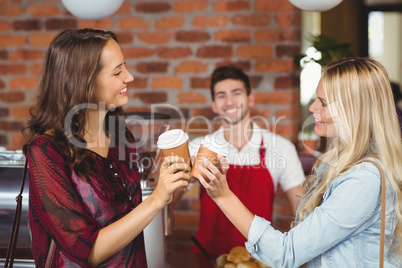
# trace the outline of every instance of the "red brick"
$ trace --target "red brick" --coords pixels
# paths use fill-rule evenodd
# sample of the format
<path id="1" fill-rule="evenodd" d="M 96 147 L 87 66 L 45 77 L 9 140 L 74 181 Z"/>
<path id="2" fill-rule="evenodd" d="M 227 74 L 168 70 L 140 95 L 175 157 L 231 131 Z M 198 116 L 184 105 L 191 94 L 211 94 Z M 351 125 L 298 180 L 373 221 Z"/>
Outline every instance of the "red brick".
<path id="1" fill-rule="evenodd" d="M 57 34 L 58 33 L 38 33 L 34 34 L 31 34 L 29 38 L 29 41 L 30 45 L 35 46 L 43 46 L 48 47 Z"/>
<path id="2" fill-rule="evenodd" d="M 124 110 L 126 113 L 135 112 L 145 112 L 143 111 L 149 112 L 151 111 L 149 107 L 139 107 L 125 106 Z"/>
<path id="3" fill-rule="evenodd" d="M 225 61 L 219 62 L 216 64 L 216 68 L 223 66 L 230 65 L 234 66 L 241 69 L 246 72 L 251 70 L 251 65 L 250 61 L 236 61 L 236 62 L 228 60 L 229 61 Z"/>
<path id="4" fill-rule="evenodd" d="M 235 1 L 227 1 L 219 0 L 221 1 L 217 1 L 213 6 L 214 11 L 223 12 L 231 11 L 231 12 L 235 11 L 250 10 L 250 3 L 247 1 L 241 1 L 243 0 Z"/>
<path id="5" fill-rule="evenodd" d="M 139 89 L 143 89 L 147 88 L 148 80 L 148 78 L 138 77 L 134 77 L 134 81 L 130 82 L 128 85 L 129 88 Z"/>
<path id="6" fill-rule="evenodd" d="M 161 29 L 173 29 L 182 27 L 185 21 L 184 17 L 180 17 L 176 16 L 177 17 L 173 17 L 163 18 L 157 21 L 155 27 Z"/>
<path id="7" fill-rule="evenodd" d="M 270 23 L 270 15 L 268 14 L 251 14 L 249 15 L 236 15 L 233 19 L 233 24 L 236 25 L 248 26 L 255 27 L 268 26 Z"/>
<path id="8" fill-rule="evenodd" d="M 257 89 L 259 85 L 262 80 L 262 76 L 252 76 L 248 77 L 250 78 L 250 87 L 253 89 Z"/>
<path id="9" fill-rule="evenodd" d="M 148 48 L 142 47 L 132 47 L 128 48 L 122 48 L 123 56 L 124 54 L 125 58 L 134 58 L 149 57 L 153 55 L 154 55 L 154 50 Z"/>
<path id="10" fill-rule="evenodd" d="M 56 16 L 60 14 L 60 10 L 57 6 L 49 4 L 42 4 L 40 5 L 29 5 L 27 9 L 27 12 L 33 17 L 43 17 Z"/>
<path id="11" fill-rule="evenodd" d="M 131 17 L 127 18 L 122 18 L 118 19 L 117 24 L 118 27 L 122 29 L 146 29 L 150 28 L 151 22 L 138 17 Z"/>
<path id="12" fill-rule="evenodd" d="M 297 31 L 293 29 L 285 29 L 281 28 L 279 29 L 265 29 L 257 30 L 255 33 L 255 40 L 259 42 L 270 42 L 289 41 L 300 41 L 300 31 Z"/>
<path id="13" fill-rule="evenodd" d="M 299 95 L 297 92 L 287 91 L 286 92 L 282 91 L 275 91 L 271 92 L 257 92 L 253 95 L 255 95 L 255 103 L 258 104 L 291 104 L 298 103 L 299 101 Z"/>
<path id="14" fill-rule="evenodd" d="M 164 44 L 169 42 L 173 37 L 174 36 L 173 33 L 167 32 L 146 32 L 142 33 L 138 33 L 137 35 L 140 40 L 146 43 L 155 44 Z"/>
<path id="15" fill-rule="evenodd" d="M 155 13 L 165 12 L 170 10 L 171 8 L 170 4 L 165 2 L 143 2 L 135 5 L 135 8 L 136 12 Z"/>
<path id="16" fill-rule="evenodd" d="M 270 113 L 269 109 L 258 109 L 253 107 L 253 108 L 250 109 L 250 114 L 254 121 L 258 123 L 261 121 L 264 121 L 264 123 L 268 122 L 266 120 L 268 117 L 269 119 Z"/>
<path id="17" fill-rule="evenodd" d="M 191 88 L 198 89 L 209 89 L 210 87 L 210 77 L 203 78 L 197 77 L 191 77 L 190 84 L 191 82 Z"/>
<path id="18" fill-rule="evenodd" d="M 206 72 L 208 69 L 208 65 L 209 64 L 198 61 L 183 61 L 176 67 L 175 72 L 178 73 L 195 73 Z"/>
<path id="19" fill-rule="evenodd" d="M 163 76 L 161 77 L 156 77 L 152 79 L 152 86 L 150 86 L 154 89 L 182 89 L 183 85 L 183 82 L 181 78 L 174 76 Z"/>
<path id="20" fill-rule="evenodd" d="M 175 2 L 173 5 L 173 10 L 176 12 L 182 12 L 187 13 L 197 11 L 201 11 L 206 9 L 209 4 L 209 1 L 195 0 L 191 0 L 187 1 L 183 1 Z"/>
<path id="21" fill-rule="evenodd" d="M 202 103 L 200 104 L 205 104 L 207 100 L 206 99 L 205 94 L 198 93 L 193 91 L 189 91 L 191 92 L 184 92 L 180 93 L 177 95 L 177 99 L 179 104 L 193 104 L 198 103 L 196 104 Z"/>
<path id="22" fill-rule="evenodd" d="M 9 145 L 7 136 L 6 135 L 0 134 L 0 145 L 3 146 L 7 146 Z"/>
<path id="23" fill-rule="evenodd" d="M 30 117 L 30 113 L 29 112 L 30 106 L 16 106 L 11 109 L 11 116 L 15 117 L 16 118 L 26 118 L 26 119 Z"/>
<path id="24" fill-rule="evenodd" d="M 0 75 L 5 75 L 14 74 L 12 75 L 25 74 L 27 71 L 27 66 L 24 64 L 0 64 Z"/>
<path id="25" fill-rule="evenodd" d="M 193 117 L 188 123 L 187 121 L 186 127 L 184 131 L 189 135 L 194 136 L 204 136 L 213 132 L 213 127 L 210 122 L 209 120 L 210 119 L 198 120 L 198 118 L 203 119 L 204 117 L 200 116 L 202 117 Z M 195 119 L 194 120 L 194 121 L 191 120 Z M 199 196 L 197 195 L 196 195 L 194 196 Z"/>
<path id="26" fill-rule="evenodd" d="M 110 28 L 113 24 L 113 21 L 111 17 L 108 17 L 103 19 L 97 20 L 87 20 L 81 19 L 79 22 L 79 28 L 83 29 L 84 28 L 102 29 L 106 29 Z"/>
<path id="27" fill-rule="evenodd" d="M 166 48 L 161 47 L 159 48 L 156 49 L 156 50 L 158 57 L 162 58 L 171 59 L 184 58 L 190 56 L 192 53 L 190 48 L 188 47 L 164 47 Z"/>
<path id="28" fill-rule="evenodd" d="M 132 14 L 132 5 L 126 1 L 124 1 L 120 7 L 116 12 L 115 14 L 124 14 L 129 15 L 127 14 Z"/>
<path id="29" fill-rule="evenodd" d="M 292 5 L 289 1 L 277 0 L 268 0 L 270 1 L 264 0 L 257 0 L 254 5 L 257 11 L 273 11 L 286 10 L 284 11 L 293 10 L 297 10 L 297 8 Z"/>
<path id="30" fill-rule="evenodd" d="M 281 117 L 282 116 L 286 118 L 284 119 L 297 120 L 300 118 L 300 112 L 301 114 L 300 107 L 295 107 L 293 106 L 289 108 L 284 110 L 280 110 L 276 111 L 275 116 L 277 118 Z"/>
<path id="31" fill-rule="evenodd" d="M 24 8 L 20 6 L 14 5 L 13 6 L 9 5 L 10 6 L 0 6 L 0 16 L 3 17 L 16 17 L 22 15 L 24 12 Z"/>
<path id="32" fill-rule="evenodd" d="M 17 35 L 0 35 L 0 47 L 15 46 L 21 46 L 25 44 L 27 40 L 25 36 Z"/>
<path id="33" fill-rule="evenodd" d="M 43 70 L 43 63 L 36 63 L 38 64 L 33 64 L 29 67 L 29 71 L 34 75 L 38 75 L 38 76 L 42 74 Z"/>
<path id="34" fill-rule="evenodd" d="M 297 87 L 300 85 L 300 81 L 299 77 L 295 77 L 293 76 L 289 77 L 285 76 L 286 77 L 277 77 L 274 82 L 274 88 L 277 89 L 290 89 L 296 87 Z"/>
<path id="35" fill-rule="evenodd" d="M 284 60 L 283 61 L 277 60 L 269 60 L 267 61 L 260 61 L 255 64 L 255 71 L 260 72 L 276 72 L 280 73 L 285 72 L 290 72 L 294 69 L 294 65 L 293 61 L 289 60 L 288 61 Z"/>
<path id="36" fill-rule="evenodd" d="M 233 53 L 232 50 L 232 46 L 211 45 L 206 45 L 208 46 L 203 46 L 198 49 L 196 54 L 197 54 L 198 57 L 209 58 L 220 58 L 231 57 Z"/>
<path id="37" fill-rule="evenodd" d="M 132 32 L 115 32 L 115 33 L 117 36 L 118 40 L 120 44 L 131 44 L 133 42 L 134 38 L 134 33 Z"/>
<path id="38" fill-rule="evenodd" d="M 3 49 L 1 50 L 0 51 L 0 60 L 4 60 L 9 59 L 9 54 L 7 50 Z"/>
<path id="39" fill-rule="evenodd" d="M 9 83 L 10 83 L 10 89 L 19 89 L 23 90 L 30 89 L 34 89 L 37 87 L 38 79 L 35 77 L 15 77 L 17 78 L 12 78 Z"/>
<path id="40" fill-rule="evenodd" d="M 8 108 L 4 108 L 0 107 L 0 118 L 3 117 L 5 117 L 9 115 L 9 110 Z"/>
<path id="41" fill-rule="evenodd" d="M 10 59 L 13 60 L 32 60 L 43 59 L 44 53 L 42 50 L 28 49 L 17 49 L 19 50 L 13 51 L 10 54 Z"/>
<path id="42" fill-rule="evenodd" d="M 0 101 L 8 103 L 14 103 L 23 102 L 25 99 L 25 94 L 22 92 L 0 92 Z"/>
<path id="43" fill-rule="evenodd" d="M 245 58 L 256 59 L 268 58 L 272 58 L 272 46 L 268 45 L 241 45 L 243 46 L 239 46 L 236 52 L 236 56 Z"/>
<path id="44" fill-rule="evenodd" d="M 206 107 L 204 108 L 193 108 L 192 111 L 192 115 L 195 116 L 203 116 L 208 119 L 211 120 L 217 115 L 212 111 L 211 107 Z"/>
<path id="45" fill-rule="evenodd" d="M 12 23 L 13 27 L 14 30 L 19 31 L 25 31 L 40 30 L 42 27 L 42 22 L 38 19 L 28 19 L 26 20 L 17 20 Z"/>
<path id="46" fill-rule="evenodd" d="M 13 134 L 11 141 L 12 141 L 12 146 L 11 148 L 15 150 L 16 149 L 21 149 L 25 142 L 25 139 L 22 134 L 17 132 L 18 133 Z"/>
<path id="47" fill-rule="evenodd" d="M 230 19 L 230 17 L 228 16 L 207 17 L 204 16 L 198 16 L 194 18 L 193 23 L 192 21 L 193 26 L 198 27 L 206 28 L 213 27 L 222 27 L 227 26 Z"/>
<path id="48" fill-rule="evenodd" d="M 167 72 L 168 64 L 169 66 L 168 62 L 139 62 L 136 66 L 136 70 L 141 73 L 165 73 Z"/>
<path id="49" fill-rule="evenodd" d="M 163 103 L 167 101 L 167 93 L 165 92 L 137 92 L 136 94 L 135 92 L 133 97 L 136 99 L 138 98 L 142 102 L 146 104 L 161 103 Z"/>
<path id="50" fill-rule="evenodd" d="M 275 20 L 279 26 L 293 26 L 291 27 L 300 26 L 301 24 L 301 17 L 300 13 L 294 14 L 296 13 L 277 13 L 275 17 Z"/>
<path id="51" fill-rule="evenodd" d="M 204 42 L 210 40 L 210 36 L 208 32 L 192 30 L 193 31 L 180 31 L 176 33 L 176 41 L 181 42 Z"/>
<path id="52" fill-rule="evenodd" d="M 24 124 L 22 122 L 18 121 L 12 121 L 0 120 L 0 130 L 7 131 L 20 131 L 24 126 Z"/>
<path id="53" fill-rule="evenodd" d="M 78 24 L 78 23 L 77 19 L 58 19 L 52 18 L 45 21 L 46 30 L 61 30 L 73 28 L 77 28 Z"/>
<path id="54" fill-rule="evenodd" d="M 6 21 L 0 21 L 0 32 L 7 32 L 11 30 L 11 26 L 10 22 Z"/>
<path id="55" fill-rule="evenodd" d="M 0 89 L 4 89 L 5 87 L 5 82 L 2 80 L 0 80 Z"/>
<path id="56" fill-rule="evenodd" d="M 293 58 L 295 54 L 296 55 L 301 53 L 301 50 L 300 45 L 284 45 L 280 44 L 282 45 L 277 45 L 275 50 L 276 52 L 276 56 L 279 58 L 285 57 L 289 57 Z"/>
<path id="57" fill-rule="evenodd" d="M 219 41 L 228 42 L 249 42 L 250 40 L 250 31 L 248 30 L 223 30 L 215 32 L 215 39 Z"/>

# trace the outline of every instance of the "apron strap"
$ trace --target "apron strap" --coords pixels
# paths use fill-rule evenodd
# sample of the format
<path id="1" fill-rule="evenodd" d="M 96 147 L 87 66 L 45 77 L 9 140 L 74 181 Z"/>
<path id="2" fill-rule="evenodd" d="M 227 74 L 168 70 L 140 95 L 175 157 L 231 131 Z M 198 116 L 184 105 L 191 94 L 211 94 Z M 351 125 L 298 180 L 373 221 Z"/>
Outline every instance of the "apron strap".
<path id="1" fill-rule="evenodd" d="M 261 139 L 260 150 L 260 162 L 261 164 L 264 158 L 265 158 L 265 154 L 266 150 L 263 145 L 264 145 L 263 138 Z"/>

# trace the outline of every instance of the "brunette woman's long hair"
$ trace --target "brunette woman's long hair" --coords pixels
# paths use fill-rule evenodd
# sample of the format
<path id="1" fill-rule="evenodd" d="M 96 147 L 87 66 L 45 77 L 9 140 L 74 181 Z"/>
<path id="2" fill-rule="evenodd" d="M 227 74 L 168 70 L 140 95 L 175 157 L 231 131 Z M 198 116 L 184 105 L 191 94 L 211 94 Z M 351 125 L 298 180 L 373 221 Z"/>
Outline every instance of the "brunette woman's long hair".
<path id="1" fill-rule="evenodd" d="M 109 31 L 89 29 L 70 29 L 63 31 L 55 37 L 48 48 L 42 77 L 40 81 L 37 101 L 30 109 L 31 118 L 23 132 L 26 139 L 24 149 L 25 153 L 27 145 L 37 136 L 50 131 L 59 142 L 65 142 L 67 149 L 66 155 L 69 162 L 73 162 L 75 171 L 82 176 L 90 173 L 91 161 L 86 155 L 86 149 L 67 141 L 72 138 L 85 144 L 84 140 L 86 120 L 86 109 L 76 109 L 81 105 L 89 104 L 93 99 L 96 79 L 103 67 L 101 60 L 102 50 L 110 39 L 118 42 L 116 35 Z M 111 117 L 115 117 L 115 122 L 119 121 L 123 112 L 121 108 L 117 108 L 106 116 L 106 120 Z M 108 123 L 105 130 L 109 136 Z M 70 112 L 74 111 L 72 117 Z"/>
<path id="2" fill-rule="evenodd" d="M 402 170 L 401 166 L 402 152 L 402 138 L 388 75 L 384 67 L 377 61 L 366 58 L 353 58 L 338 61 L 327 66 L 324 70 L 322 81 L 325 94 L 327 98 L 327 103 L 336 105 L 328 106 L 332 115 L 337 114 L 337 137 L 333 139 L 327 151 L 321 155 L 313 168 L 312 175 L 308 176 L 305 184 L 309 189 L 318 178 L 318 185 L 304 197 L 299 206 L 298 215 L 301 221 L 318 206 L 330 183 L 342 173 L 369 157 L 377 159 L 383 166 L 388 185 L 396 192 L 396 198 L 395 209 L 398 220 L 394 234 L 396 250 L 401 257 L 402 251 L 402 200 Z M 324 164 L 323 172 L 317 175 L 317 167 Z"/>

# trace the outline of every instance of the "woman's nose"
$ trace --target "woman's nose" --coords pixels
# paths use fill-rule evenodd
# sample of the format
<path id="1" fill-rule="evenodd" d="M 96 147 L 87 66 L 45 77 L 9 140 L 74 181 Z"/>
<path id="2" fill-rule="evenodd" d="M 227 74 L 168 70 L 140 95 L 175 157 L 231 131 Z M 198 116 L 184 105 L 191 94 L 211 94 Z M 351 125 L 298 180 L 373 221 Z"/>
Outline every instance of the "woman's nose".
<path id="1" fill-rule="evenodd" d="M 317 110 L 317 106 L 316 108 L 318 100 L 317 99 L 315 100 L 314 101 L 309 107 L 309 111 L 312 113 L 315 113 Z"/>
<path id="2" fill-rule="evenodd" d="M 127 74 L 125 78 L 125 83 L 128 83 L 133 81 L 134 79 L 130 72 L 128 71 L 127 70 Z"/>

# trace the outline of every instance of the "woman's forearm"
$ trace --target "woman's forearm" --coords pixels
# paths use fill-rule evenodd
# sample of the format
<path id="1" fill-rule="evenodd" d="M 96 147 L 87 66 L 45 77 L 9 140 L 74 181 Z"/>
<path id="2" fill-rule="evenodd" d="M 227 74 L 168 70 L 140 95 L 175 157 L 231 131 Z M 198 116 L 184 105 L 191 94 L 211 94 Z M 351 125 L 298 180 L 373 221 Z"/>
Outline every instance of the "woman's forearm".
<path id="1" fill-rule="evenodd" d="M 234 193 L 230 191 L 229 193 L 223 196 L 215 198 L 214 200 L 226 216 L 243 235 L 248 239 L 248 233 L 252 222 L 254 218 L 254 216 L 238 198 Z"/>
<path id="2" fill-rule="evenodd" d="M 155 197 L 151 195 L 133 210 L 121 219 L 105 227 L 99 231 L 97 239 L 95 241 L 88 259 L 89 264 L 93 267 L 98 265 L 118 252 L 126 246 L 142 232 L 144 228 L 148 225 L 161 210 L 163 206 L 160 201 L 155 200 Z"/>

